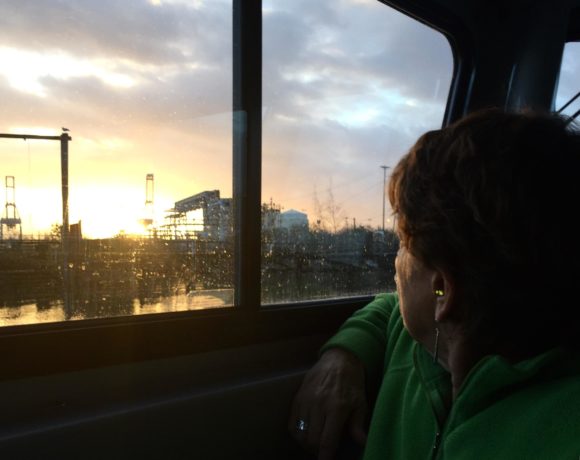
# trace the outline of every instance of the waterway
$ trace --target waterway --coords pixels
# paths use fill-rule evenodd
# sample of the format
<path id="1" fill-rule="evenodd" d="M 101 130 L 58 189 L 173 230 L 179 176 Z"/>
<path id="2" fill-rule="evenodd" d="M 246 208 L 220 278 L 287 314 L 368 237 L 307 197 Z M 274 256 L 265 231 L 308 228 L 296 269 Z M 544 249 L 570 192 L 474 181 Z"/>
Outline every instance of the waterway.
<path id="1" fill-rule="evenodd" d="M 233 306 L 233 289 L 215 289 L 208 290 L 193 291 L 187 294 L 181 294 L 159 298 L 155 301 L 142 304 L 138 298 L 133 299 L 130 308 L 123 309 L 120 316 L 137 315 L 195 310 Z M 67 318 L 62 301 L 57 301 L 41 308 L 37 303 L 28 303 L 20 306 L 0 307 L 0 326 L 8 326 L 43 323 L 58 322 L 70 320 L 88 319 L 86 314 L 74 314 Z M 96 314 L 90 317 L 102 317 L 96 309 Z"/>

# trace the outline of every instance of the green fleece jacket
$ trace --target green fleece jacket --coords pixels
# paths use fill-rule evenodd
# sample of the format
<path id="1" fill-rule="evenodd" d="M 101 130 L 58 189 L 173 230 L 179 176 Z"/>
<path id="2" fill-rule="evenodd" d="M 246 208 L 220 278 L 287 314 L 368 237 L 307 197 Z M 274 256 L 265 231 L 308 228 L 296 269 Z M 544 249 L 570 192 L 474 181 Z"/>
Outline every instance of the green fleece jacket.
<path id="1" fill-rule="evenodd" d="M 562 349 L 553 349 L 536 357 L 513 365 L 498 355 L 486 356 L 472 368 L 452 404 L 445 401 L 450 401 L 451 387 L 450 374 L 432 360 L 431 355 L 409 335 L 403 325 L 396 294 L 383 294 L 353 315 L 323 349 L 338 347 L 351 351 L 364 362 L 368 379 L 382 381 L 372 417 L 363 458 L 367 460 L 393 460 L 436 459 L 459 460 L 580 459 L 580 358 Z"/>

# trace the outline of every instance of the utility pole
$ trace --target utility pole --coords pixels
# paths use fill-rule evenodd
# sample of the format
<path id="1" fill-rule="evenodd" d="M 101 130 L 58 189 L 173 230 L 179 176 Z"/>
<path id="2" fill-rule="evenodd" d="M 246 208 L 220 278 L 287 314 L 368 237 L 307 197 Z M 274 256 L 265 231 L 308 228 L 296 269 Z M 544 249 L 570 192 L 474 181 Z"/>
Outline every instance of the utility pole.
<path id="1" fill-rule="evenodd" d="M 385 232 L 385 198 L 386 192 L 385 194 L 386 184 L 386 170 L 390 168 L 389 166 L 381 165 L 383 166 L 380 166 L 383 170 L 384 175 L 383 180 L 383 197 L 382 218 L 382 226 L 383 236 Z"/>
<path id="2" fill-rule="evenodd" d="M 67 128 L 62 128 L 62 134 L 58 136 L 49 136 L 26 134 L 14 134 L 0 133 L 0 138 L 31 140 L 31 139 L 60 141 L 61 177 L 62 213 L 61 245 L 62 249 L 63 298 L 63 302 L 66 316 L 68 320 L 72 315 L 72 306 L 70 296 L 70 291 L 69 268 L 68 263 L 70 246 L 69 237 L 69 219 L 68 198 L 69 194 L 68 175 L 69 171 L 68 160 L 68 144 L 72 139 L 69 134 Z"/>

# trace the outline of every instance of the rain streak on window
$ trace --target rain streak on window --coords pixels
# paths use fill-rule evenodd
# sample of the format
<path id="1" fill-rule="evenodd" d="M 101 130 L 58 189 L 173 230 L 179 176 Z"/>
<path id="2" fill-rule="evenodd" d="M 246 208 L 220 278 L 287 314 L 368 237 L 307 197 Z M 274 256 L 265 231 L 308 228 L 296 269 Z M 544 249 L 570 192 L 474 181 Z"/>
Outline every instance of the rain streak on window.
<path id="1" fill-rule="evenodd" d="M 266 304 L 373 294 L 394 289 L 394 258 L 399 244 L 393 232 L 395 223 L 384 190 L 390 171 L 423 132 L 441 127 L 453 70 L 453 60 L 449 44 L 443 35 L 375 0 L 303 1 L 265 0 L 263 4 L 263 177 L 262 236 L 262 302 Z"/>
<path id="2" fill-rule="evenodd" d="M 227 306 L 233 303 L 232 222 L 232 0 L 190 1 L 164 0 L 81 2 L 74 0 L 23 2 L 3 1 L 0 22 L 0 145 L 0 193 L 3 199 L 0 246 L 0 326 L 189 310 Z M 68 156 L 68 188 L 64 184 Z"/>

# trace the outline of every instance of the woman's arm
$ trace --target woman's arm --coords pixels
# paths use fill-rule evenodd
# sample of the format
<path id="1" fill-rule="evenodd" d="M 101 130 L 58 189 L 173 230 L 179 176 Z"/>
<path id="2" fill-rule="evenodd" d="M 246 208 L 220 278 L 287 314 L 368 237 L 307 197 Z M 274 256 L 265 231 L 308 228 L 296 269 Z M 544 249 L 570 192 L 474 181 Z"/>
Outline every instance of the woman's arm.
<path id="1" fill-rule="evenodd" d="M 320 359 L 307 374 L 293 403 L 288 428 L 297 441 L 310 451 L 317 452 L 319 460 L 328 460 L 334 457 L 344 431 L 347 430 L 354 440 L 361 444 L 365 444 L 366 438 L 367 402 L 366 387 L 369 382 L 377 383 L 382 374 L 387 338 L 387 326 L 393 310 L 398 307 L 398 300 L 395 294 L 385 294 L 376 297 L 374 301 L 354 314 L 322 348 Z"/>

